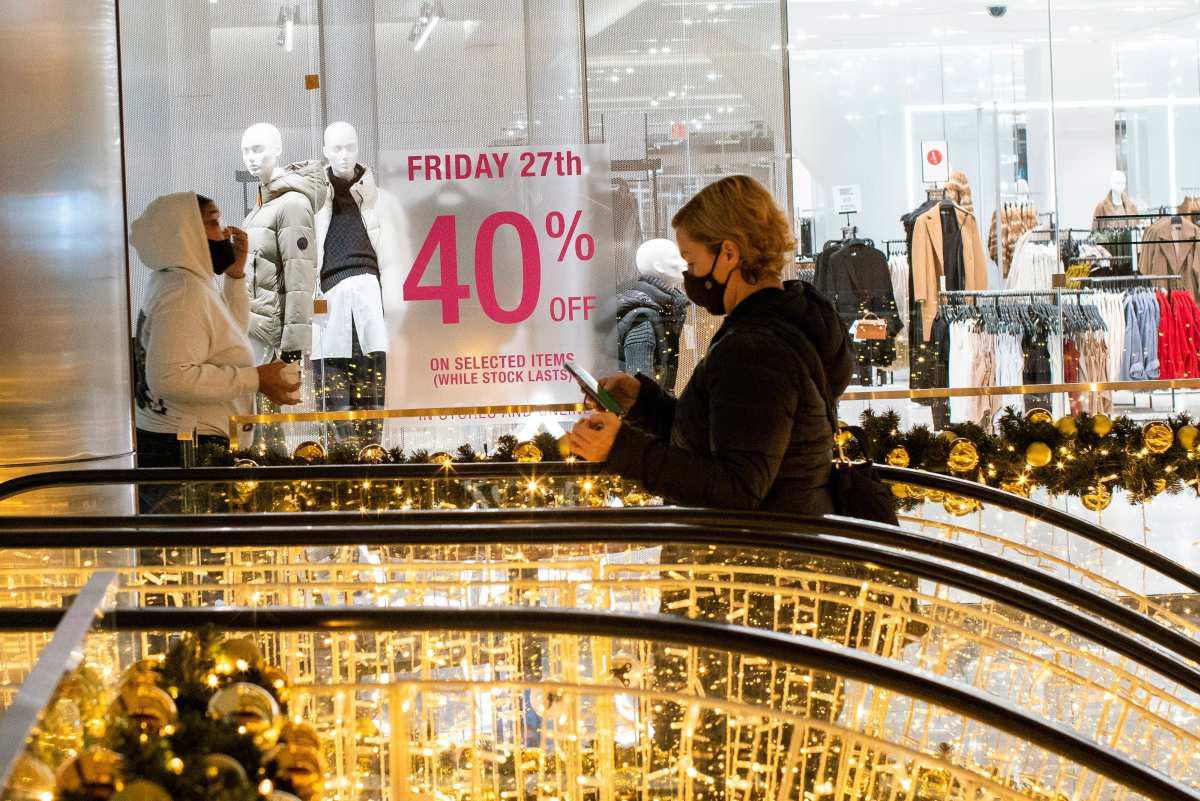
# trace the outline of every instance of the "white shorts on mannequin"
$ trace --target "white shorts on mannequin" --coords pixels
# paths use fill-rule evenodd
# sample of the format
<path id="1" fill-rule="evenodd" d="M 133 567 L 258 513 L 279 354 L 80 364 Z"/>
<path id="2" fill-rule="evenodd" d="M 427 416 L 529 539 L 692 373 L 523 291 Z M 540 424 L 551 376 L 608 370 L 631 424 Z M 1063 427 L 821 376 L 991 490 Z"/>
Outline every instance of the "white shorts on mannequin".
<path id="1" fill-rule="evenodd" d="M 317 296 L 327 300 L 327 312 L 313 317 L 313 341 L 311 359 L 338 358 L 350 358 L 352 354 L 352 332 L 356 331 L 362 353 L 388 352 L 388 339 L 379 280 L 374 274 L 352 276 L 339 282 L 328 292 Z"/>

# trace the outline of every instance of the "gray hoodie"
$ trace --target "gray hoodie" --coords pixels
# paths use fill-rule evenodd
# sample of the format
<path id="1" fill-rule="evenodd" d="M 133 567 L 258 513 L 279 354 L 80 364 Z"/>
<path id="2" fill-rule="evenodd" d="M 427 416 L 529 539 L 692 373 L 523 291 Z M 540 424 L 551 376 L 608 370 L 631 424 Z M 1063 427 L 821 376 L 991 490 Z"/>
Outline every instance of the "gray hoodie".
<path id="1" fill-rule="evenodd" d="M 228 436 L 228 417 L 252 413 L 254 393 L 258 390 L 258 377 L 246 332 L 249 321 L 249 299 L 244 280 L 225 277 L 221 289 L 213 272 L 206 235 L 195 193 L 183 192 L 157 198 L 131 226 L 131 241 L 144 265 L 153 271 L 137 325 L 135 348 L 137 360 L 136 426 L 145 431 L 171 433 L 194 430 L 200 434 Z"/>
<path id="2" fill-rule="evenodd" d="M 289 165 L 259 189 L 259 204 L 246 218 L 243 226 L 248 235 L 251 259 L 246 272 L 250 281 L 251 315 L 250 335 L 276 351 L 310 351 L 313 299 L 317 281 L 314 215 L 324 202 L 326 179 L 321 163 L 316 160 Z"/>

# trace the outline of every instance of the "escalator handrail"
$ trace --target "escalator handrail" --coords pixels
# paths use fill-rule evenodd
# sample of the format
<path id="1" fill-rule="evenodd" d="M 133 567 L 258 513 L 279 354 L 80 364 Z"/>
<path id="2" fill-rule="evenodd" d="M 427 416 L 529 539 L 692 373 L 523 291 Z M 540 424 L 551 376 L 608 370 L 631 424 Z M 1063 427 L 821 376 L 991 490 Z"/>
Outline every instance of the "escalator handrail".
<path id="1" fill-rule="evenodd" d="M 220 609 L 149 608 L 109 611 L 97 625 L 97 631 L 183 631 L 214 624 L 222 631 L 433 631 L 516 632 L 637 639 L 744 654 L 790 664 L 892 690 L 999 729 L 1157 801 L 1200 801 L 1200 793 L 1177 783 L 1162 774 L 1048 720 L 1030 714 L 975 689 L 904 668 L 876 656 L 813 639 L 679 617 L 522 608 L 350 608 L 320 607 L 309 609 L 282 608 Z M 0 631 L 46 630 L 57 624 L 61 610 L 6 610 L 0 613 Z"/>
<path id="2" fill-rule="evenodd" d="M 0 483 L 0 502 L 22 493 L 59 486 L 150 483 L 211 483 L 236 481 L 454 479 L 473 480 L 513 477 L 554 476 L 587 477 L 603 472 L 599 464 L 546 462 L 542 463 L 454 463 L 450 469 L 438 464 L 370 464 L 290 466 L 246 468 L 214 467 L 182 468 L 135 468 L 51 471 L 20 476 Z M 1174 580 L 1191 591 L 1200 593 L 1200 574 L 1148 547 L 1052 507 L 981 484 L 925 471 L 876 465 L 884 480 L 941 490 L 1010 510 L 1082 537 Z M 0 517 L 0 532 L 11 523 Z"/>
<path id="3" fill-rule="evenodd" d="M 207 516 L 186 524 L 179 516 L 161 516 L 156 523 L 172 517 L 178 527 L 133 528 L 85 531 L 74 529 L 34 529 L 4 534 L 6 547 L 51 549 L 71 548 L 284 547 L 355 545 L 417 545 L 615 543 L 714 545 L 775 550 L 836 558 L 859 554 L 862 562 L 883 565 L 974 592 L 1061 625 L 1195 691 L 1200 691 L 1200 673 L 1184 660 L 1200 663 L 1200 642 L 1164 626 L 1126 606 L 1048 574 L 992 554 L 896 528 L 844 518 L 810 518 L 771 516 L 766 520 L 715 511 L 661 508 L 610 510 L 574 509 L 425 512 L 412 519 L 405 512 L 371 516 L 351 522 L 341 515 L 322 513 L 288 515 L 296 524 L 260 516 L 230 515 L 212 523 Z M 1058 601 L 1086 610 L 1105 622 L 1097 622 L 1002 582 L 890 549 L 896 547 L 991 573 L 1049 594 Z M 1135 633 L 1167 652 L 1157 651 L 1122 633 L 1116 626 Z M 314 517 L 326 525 L 304 525 Z M 208 536 L 196 539 L 197 528 Z M 870 548 L 863 541 L 884 547 Z"/>

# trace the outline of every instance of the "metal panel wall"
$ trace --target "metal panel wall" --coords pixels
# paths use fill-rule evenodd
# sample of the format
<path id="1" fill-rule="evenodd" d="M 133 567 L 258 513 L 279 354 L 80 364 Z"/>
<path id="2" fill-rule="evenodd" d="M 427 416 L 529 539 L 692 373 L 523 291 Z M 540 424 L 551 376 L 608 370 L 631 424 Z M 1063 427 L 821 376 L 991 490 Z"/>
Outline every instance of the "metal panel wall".
<path id="1" fill-rule="evenodd" d="M 5 110 L 0 146 L 10 156 L 0 176 L 0 295 L 4 304 L 0 323 L 0 479 L 73 461 L 83 465 L 130 466 L 132 446 L 127 298 L 118 79 L 117 9 L 114 0 L 38 0 L 0 0 L 0 104 Z M 30 498 L 39 510 L 107 511 L 129 502 L 129 491 L 84 491 Z M 17 511 L 6 503 L 0 511 Z"/>

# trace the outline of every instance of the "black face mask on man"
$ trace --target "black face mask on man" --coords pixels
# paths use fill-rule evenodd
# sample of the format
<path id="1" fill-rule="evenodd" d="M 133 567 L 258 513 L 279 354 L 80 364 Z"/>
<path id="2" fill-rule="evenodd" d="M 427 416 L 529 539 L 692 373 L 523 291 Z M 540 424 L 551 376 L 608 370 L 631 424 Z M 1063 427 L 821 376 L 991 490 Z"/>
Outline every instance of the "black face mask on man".
<path id="1" fill-rule="evenodd" d="M 217 275 L 221 275 L 236 262 L 236 258 L 233 244 L 231 239 L 214 240 L 208 239 L 208 243 L 213 272 Z"/>
<path id="2" fill-rule="evenodd" d="M 724 301 L 724 295 L 728 280 L 724 283 L 717 282 L 715 275 L 716 263 L 720 256 L 719 250 L 713 261 L 709 274 L 703 277 L 697 276 L 689 270 L 685 270 L 683 274 L 685 295 L 693 302 L 715 315 L 722 315 L 726 313 Z"/>

